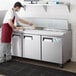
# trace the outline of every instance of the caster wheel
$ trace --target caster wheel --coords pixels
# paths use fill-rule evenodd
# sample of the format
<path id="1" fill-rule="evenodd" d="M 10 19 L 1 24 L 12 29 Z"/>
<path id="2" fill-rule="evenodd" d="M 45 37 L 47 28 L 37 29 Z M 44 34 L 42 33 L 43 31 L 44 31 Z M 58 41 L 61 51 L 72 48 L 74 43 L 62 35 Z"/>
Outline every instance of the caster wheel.
<path id="1" fill-rule="evenodd" d="M 63 68 L 63 64 L 59 64 L 60 68 Z"/>
<path id="2" fill-rule="evenodd" d="M 68 62 L 71 62 L 71 59 L 69 59 Z"/>

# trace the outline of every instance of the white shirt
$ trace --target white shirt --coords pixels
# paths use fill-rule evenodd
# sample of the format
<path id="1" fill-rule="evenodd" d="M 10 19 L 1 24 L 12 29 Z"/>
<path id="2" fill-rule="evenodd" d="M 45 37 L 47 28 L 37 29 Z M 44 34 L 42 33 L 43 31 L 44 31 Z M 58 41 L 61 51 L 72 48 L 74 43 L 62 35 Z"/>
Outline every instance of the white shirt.
<path id="1" fill-rule="evenodd" d="M 8 23 L 10 19 L 13 19 L 15 15 L 15 23 L 17 21 L 18 15 L 16 14 L 17 13 L 12 10 L 12 9 L 8 11 L 7 12 L 4 18 L 3 24 L 6 23 Z"/>

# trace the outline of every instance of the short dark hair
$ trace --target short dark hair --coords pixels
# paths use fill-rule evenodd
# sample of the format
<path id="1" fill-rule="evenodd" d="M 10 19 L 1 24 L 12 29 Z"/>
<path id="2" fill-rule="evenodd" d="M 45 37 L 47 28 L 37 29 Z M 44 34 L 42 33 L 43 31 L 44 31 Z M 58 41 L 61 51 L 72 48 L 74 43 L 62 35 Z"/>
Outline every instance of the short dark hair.
<path id="1" fill-rule="evenodd" d="M 19 2 L 16 2 L 14 5 L 14 7 L 19 7 L 19 8 L 24 6 Z"/>

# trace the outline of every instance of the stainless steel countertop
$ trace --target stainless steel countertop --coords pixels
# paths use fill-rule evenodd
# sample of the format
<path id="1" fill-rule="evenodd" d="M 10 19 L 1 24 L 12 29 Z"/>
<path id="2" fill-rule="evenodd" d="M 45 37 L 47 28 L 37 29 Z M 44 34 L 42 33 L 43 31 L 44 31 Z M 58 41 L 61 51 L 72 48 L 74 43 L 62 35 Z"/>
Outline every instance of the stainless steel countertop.
<path id="1" fill-rule="evenodd" d="M 22 30 L 18 31 L 14 31 L 15 33 L 19 33 L 28 34 L 39 35 L 43 35 L 56 36 L 60 36 L 60 37 L 64 35 L 64 33 L 65 35 L 67 31 L 53 31 L 41 30 L 27 30 L 21 31 Z"/>
<path id="2" fill-rule="evenodd" d="M 39 35 L 43 35 L 56 36 L 61 37 L 69 31 L 65 31 L 59 30 L 61 31 L 55 30 L 31 30 L 33 29 L 30 30 L 28 29 L 26 30 L 14 31 L 14 33 L 18 33 L 27 34 Z M 1 32 L 1 27 L 0 30 Z"/>

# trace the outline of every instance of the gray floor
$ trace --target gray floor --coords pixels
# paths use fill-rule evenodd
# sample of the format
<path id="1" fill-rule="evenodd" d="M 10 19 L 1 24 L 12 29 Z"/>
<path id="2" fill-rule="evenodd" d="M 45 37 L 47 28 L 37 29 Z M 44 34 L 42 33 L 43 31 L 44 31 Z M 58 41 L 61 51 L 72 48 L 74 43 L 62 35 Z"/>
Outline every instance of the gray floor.
<path id="1" fill-rule="evenodd" d="M 0 65 L 0 69 L 0 76 L 10 76 L 12 73 L 12 76 L 24 76 L 25 74 L 29 74 L 25 76 L 34 76 L 34 71 L 36 73 L 35 76 L 47 76 L 47 74 L 50 76 L 50 74 L 54 74 L 52 75 L 56 76 L 57 73 L 58 75 L 59 76 L 63 76 L 61 75 L 65 76 L 66 73 L 67 75 L 68 76 L 76 76 L 76 63 L 74 62 L 70 62 L 64 65 L 64 68 L 60 68 L 57 64 L 49 63 L 40 61 L 27 59 L 19 58 L 15 57 L 17 58 L 12 58 L 14 59 L 10 62 L 6 62 Z M 42 67 L 38 67 L 40 66 L 44 66 L 43 70 L 39 68 L 41 68 Z M 47 67 L 48 69 L 48 71 L 44 68 Z M 64 70 L 65 71 L 60 71 L 60 70 Z M 35 66 L 35 65 L 39 65 L 39 66 Z M 52 69 L 53 67 L 54 69 L 55 70 Z M 51 69 L 52 72 L 50 72 Z M 5 74 L 3 75 L 1 75 L 1 74 Z M 65 72 L 68 71 L 70 72 Z M 70 73 L 73 72 L 75 73 Z M 50 67 L 50 71 L 49 69 Z M 44 71 L 44 75 L 43 73 Z M 34 65 L 31 65 L 32 64 Z M 56 70 L 57 69 L 59 70 Z M 28 72 L 30 73 L 27 73 Z"/>
<path id="2" fill-rule="evenodd" d="M 1 65 L 0 63 L 0 74 L 2 74 L 6 76 L 67 76 L 65 75 L 70 76 L 76 76 L 76 73 L 69 72 L 65 71 L 57 70 L 60 68 L 56 66 L 58 65 L 54 64 L 43 62 L 32 60 L 21 59 L 17 59 L 15 60 L 14 60 L 2 63 Z M 39 66 L 36 66 L 37 65 Z M 43 66 L 45 67 L 42 67 Z"/>
<path id="3" fill-rule="evenodd" d="M 49 63 L 42 62 L 31 60 L 18 58 L 16 59 L 15 60 L 26 63 L 30 63 L 36 65 L 43 66 L 51 68 L 60 69 L 61 70 L 68 71 L 76 73 L 76 62 L 68 62 L 68 63 L 64 65 L 64 68 L 60 68 L 58 65 Z"/>

